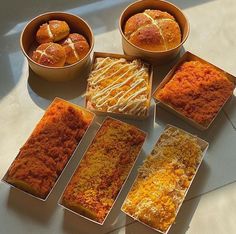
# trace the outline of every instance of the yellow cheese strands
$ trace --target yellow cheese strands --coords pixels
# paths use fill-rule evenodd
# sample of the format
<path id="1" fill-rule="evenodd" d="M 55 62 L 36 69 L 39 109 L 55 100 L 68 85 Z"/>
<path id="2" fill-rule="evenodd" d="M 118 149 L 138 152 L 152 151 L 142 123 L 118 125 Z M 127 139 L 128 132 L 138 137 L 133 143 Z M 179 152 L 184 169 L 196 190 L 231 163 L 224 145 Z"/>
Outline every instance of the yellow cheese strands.
<path id="1" fill-rule="evenodd" d="M 202 153 L 201 149 L 197 142 L 197 139 L 175 128 L 169 127 L 162 135 L 151 153 L 144 162 L 142 166 L 139 170 L 138 176 L 133 186 L 126 199 L 122 208 L 128 214 L 154 228 L 165 232 L 174 221 L 176 216 L 177 210 L 181 203 L 200 162 Z"/>

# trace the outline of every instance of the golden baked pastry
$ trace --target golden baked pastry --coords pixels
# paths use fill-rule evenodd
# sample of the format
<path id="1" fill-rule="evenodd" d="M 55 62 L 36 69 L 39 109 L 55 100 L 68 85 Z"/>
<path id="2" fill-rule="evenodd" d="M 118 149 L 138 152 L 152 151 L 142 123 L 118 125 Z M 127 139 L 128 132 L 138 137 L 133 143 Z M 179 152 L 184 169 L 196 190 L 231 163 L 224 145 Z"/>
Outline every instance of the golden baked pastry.
<path id="1" fill-rule="evenodd" d="M 33 52 L 32 59 L 39 64 L 46 66 L 55 67 L 63 67 L 65 63 L 66 59 L 66 56 L 64 48 L 60 45 L 56 43 L 45 43 L 40 45 L 39 45 L 35 51 Z"/>
<path id="2" fill-rule="evenodd" d="M 194 177 L 201 161 L 202 157 L 202 150 L 196 138 L 180 130 L 173 127 L 168 127 L 163 133 L 149 156 L 145 159 L 144 163 L 140 168 L 136 179 L 122 207 L 122 210 L 134 218 L 162 232 L 166 232 L 175 219 L 179 208 Z"/>
<path id="3" fill-rule="evenodd" d="M 208 126 L 228 99 L 232 94 L 235 86 L 226 76 L 223 72 L 221 72 L 210 65 L 196 61 L 188 61 L 190 62 L 185 62 L 179 67 L 177 69 L 170 81 L 155 95 L 157 99 L 169 105 L 173 108 L 178 111 L 185 116 L 200 124 L 204 126 Z"/>
<path id="4" fill-rule="evenodd" d="M 61 44 L 65 50 L 66 56 L 66 64 L 73 64 L 77 62 L 85 57 L 89 51 L 90 46 L 84 36 L 81 35 L 77 33 L 71 33 L 73 34 L 69 34 L 69 35 Z"/>
<path id="5" fill-rule="evenodd" d="M 65 21 L 55 20 L 51 20 L 47 23 L 45 23 L 41 25 L 36 34 L 36 39 L 39 44 L 47 43 L 51 42 L 55 42 L 59 41 L 63 39 L 69 35 L 70 29 L 68 25 Z"/>
<path id="6" fill-rule="evenodd" d="M 100 223 L 103 223 L 107 215 L 111 209 L 117 196 L 132 168 L 145 140 L 145 134 L 135 127 L 115 119 L 107 118 L 103 123 L 81 161 L 77 169 L 65 190 L 62 199 L 63 205 L 72 210 L 80 214 Z"/>
<path id="7" fill-rule="evenodd" d="M 44 199 L 49 193 L 53 187 L 57 179 L 61 173 L 86 131 L 92 121 L 92 114 L 86 112 L 75 106 L 57 98 L 50 106 L 26 142 L 20 150 L 18 155 L 11 165 L 6 176 L 6 181 L 11 184 L 31 194 Z"/>
<path id="8" fill-rule="evenodd" d="M 180 44 L 181 40 L 181 31 L 178 23 L 172 15 L 166 12 L 158 10 L 153 10 L 147 9 L 142 13 L 138 13 L 130 17 L 125 24 L 124 29 L 124 33 L 126 37 L 130 42 L 139 47 L 146 50 L 155 51 L 165 51 L 174 48 Z"/>
<path id="9" fill-rule="evenodd" d="M 149 105 L 150 86 L 149 67 L 138 60 L 129 61 L 123 58 L 118 58 L 107 57 L 105 58 L 97 58 L 93 67 L 93 69 L 88 79 L 88 89 L 86 94 L 87 98 L 87 107 L 90 109 L 106 112 L 120 113 L 125 114 L 139 116 L 146 116 L 148 111 Z"/>

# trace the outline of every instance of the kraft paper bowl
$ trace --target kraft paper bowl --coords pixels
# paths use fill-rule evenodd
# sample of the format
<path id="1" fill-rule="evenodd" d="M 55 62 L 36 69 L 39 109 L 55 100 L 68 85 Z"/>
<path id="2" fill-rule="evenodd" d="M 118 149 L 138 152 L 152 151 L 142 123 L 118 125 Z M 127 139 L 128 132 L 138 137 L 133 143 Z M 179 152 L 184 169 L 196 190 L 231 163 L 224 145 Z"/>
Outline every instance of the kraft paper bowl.
<path id="1" fill-rule="evenodd" d="M 23 52 L 28 61 L 30 68 L 39 76 L 47 80 L 57 82 L 70 80 L 80 76 L 79 74 L 85 67 L 90 65 L 91 60 L 90 55 L 94 45 L 94 38 L 93 33 L 89 25 L 81 18 L 75 15 L 67 13 L 61 12 L 49 12 L 40 15 L 32 19 L 25 27 L 21 34 L 20 41 L 20 45 Z M 39 26 L 53 19 L 62 20 L 66 21 L 71 29 L 70 32 L 80 33 L 86 38 L 90 46 L 90 49 L 86 56 L 81 60 L 71 65 L 67 65 L 63 67 L 51 67 L 42 65 L 37 63 L 31 59 L 32 52 L 38 45 L 35 38 L 37 30 L 38 30 Z"/>
<path id="2" fill-rule="evenodd" d="M 129 5 L 122 13 L 120 17 L 119 24 L 119 28 L 122 38 L 122 45 L 124 53 L 131 56 L 140 57 L 150 63 L 155 64 L 163 64 L 171 61 L 177 56 L 188 37 L 190 29 L 190 26 L 188 20 L 182 11 L 178 7 L 173 4 L 166 1 L 158 0 L 140 0 Z M 180 27 L 182 35 L 182 39 L 180 44 L 176 47 L 169 50 L 163 51 L 152 51 L 143 49 L 135 45 L 128 40 L 124 34 L 123 29 L 126 22 L 130 17 L 138 13 L 142 12 L 147 9 L 155 9 L 167 12 L 174 16 Z"/>

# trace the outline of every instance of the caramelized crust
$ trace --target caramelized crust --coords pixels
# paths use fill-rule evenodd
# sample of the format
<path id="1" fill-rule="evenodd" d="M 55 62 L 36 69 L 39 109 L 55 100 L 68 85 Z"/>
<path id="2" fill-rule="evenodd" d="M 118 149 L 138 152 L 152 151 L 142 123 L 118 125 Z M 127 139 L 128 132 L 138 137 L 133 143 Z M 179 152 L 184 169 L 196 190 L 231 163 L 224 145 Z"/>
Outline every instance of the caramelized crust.
<path id="1" fill-rule="evenodd" d="M 66 56 L 66 62 L 67 64 L 71 64 L 75 63 L 84 58 L 87 54 L 90 48 L 88 43 L 84 36 L 81 35 L 77 33 L 72 33 L 74 34 L 70 34 L 61 44 L 65 50 Z"/>
<path id="2" fill-rule="evenodd" d="M 39 44 L 47 43 L 52 42 L 56 42 L 63 39 L 69 35 L 70 29 L 68 25 L 65 21 L 53 20 L 52 20 L 48 22 L 50 23 L 45 23 L 41 25 L 36 34 L 36 39 Z"/>
<path id="3" fill-rule="evenodd" d="M 37 125 L 29 138 L 20 150 L 19 154 L 10 167 L 7 174 L 7 181 L 15 186 L 41 198 L 45 198 L 52 188 L 74 151 L 84 134 L 92 120 L 90 116 L 86 115 L 83 111 L 64 101 L 56 99 L 45 113 L 43 117 Z"/>
<path id="4" fill-rule="evenodd" d="M 107 118 L 96 135 L 92 143 L 89 147 L 67 187 L 63 195 L 63 204 L 67 207 L 75 211 L 100 223 L 102 223 L 110 210 L 136 159 L 145 139 L 145 134 L 133 126 L 127 124 L 110 118 Z"/>
<path id="5" fill-rule="evenodd" d="M 163 51 L 171 49 L 179 45 L 181 41 L 181 33 L 180 28 L 174 17 L 167 12 L 163 12 L 159 10 L 146 10 L 142 13 L 139 13 L 129 18 L 126 23 L 124 29 L 124 33 L 128 40 L 135 45 L 143 49 L 154 51 Z"/>
<path id="6" fill-rule="evenodd" d="M 41 45 L 37 47 L 36 51 L 33 52 L 32 59 L 39 64 L 46 66 L 55 67 L 63 67 L 65 63 L 66 59 L 66 56 L 64 48 L 60 45 L 56 43 L 44 43 L 46 44 L 41 44 Z"/>
<path id="7" fill-rule="evenodd" d="M 204 126 L 207 126 L 214 118 L 224 104 L 227 100 L 232 94 L 234 88 L 234 84 L 230 81 L 228 79 L 224 73 L 217 70 L 212 66 L 196 61 L 184 62 L 179 68 L 178 68 L 173 77 L 161 90 L 157 93 L 156 98 L 172 107 L 187 117 L 191 119 Z"/>

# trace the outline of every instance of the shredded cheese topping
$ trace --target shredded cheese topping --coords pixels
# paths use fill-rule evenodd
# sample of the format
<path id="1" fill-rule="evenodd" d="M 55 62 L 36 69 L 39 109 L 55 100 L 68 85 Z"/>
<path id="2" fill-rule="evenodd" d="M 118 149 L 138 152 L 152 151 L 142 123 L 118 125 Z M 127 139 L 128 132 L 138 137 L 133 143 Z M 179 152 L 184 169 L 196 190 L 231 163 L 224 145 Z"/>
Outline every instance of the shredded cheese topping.
<path id="1" fill-rule="evenodd" d="M 150 88 L 149 85 L 149 74 L 148 67 L 143 64 L 138 60 L 128 61 L 123 58 L 118 59 L 109 57 L 104 58 L 98 58 L 95 63 L 94 68 L 90 75 L 88 79 L 88 90 L 86 94 L 89 104 L 95 109 L 100 111 L 120 113 L 142 116 L 146 115 L 148 109 Z"/>
<path id="2" fill-rule="evenodd" d="M 187 190 L 195 174 L 201 160 L 202 152 L 196 138 L 173 127 L 169 127 L 162 135 L 151 153 L 144 162 L 142 166 L 139 170 L 138 176 L 123 205 L 122 209 L 128 214 L 154 228 L 164 232 L 167 230 L 174 221 L 179 207 L 183 200 Z"/>

